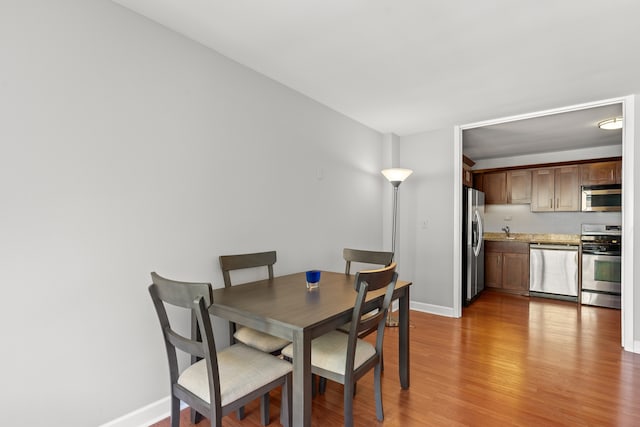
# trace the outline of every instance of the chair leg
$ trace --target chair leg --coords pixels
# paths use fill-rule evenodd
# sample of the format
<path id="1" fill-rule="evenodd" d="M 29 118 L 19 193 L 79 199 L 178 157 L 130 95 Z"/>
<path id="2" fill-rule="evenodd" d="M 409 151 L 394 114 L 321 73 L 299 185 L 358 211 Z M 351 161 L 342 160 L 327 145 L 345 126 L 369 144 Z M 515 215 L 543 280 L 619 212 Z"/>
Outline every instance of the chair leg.
<path id="1" fill-rule="evenodd" d="M 280 420 L 283 427 L 291 427 L 292 423 L 292 374 L 288 374 L 282 387 L 281 397 Z"/>
<path id="2" fill-rule="evenodd" d="M 200 422 L 204 417 L 193 408 L 191 408 L 190 411 L 190 420 L 192 424 L 196 424 Z"/>
<path id="3" fill-rule="evenodd" d="M 270 423 L 270 412 L 269 408 L 270 402 L 270 396 L 269 392 L 266 392 L 261 398 L 261 404 L 260 402 L 261 408 L 261 423 L 264 427 Z"/>
<path id="4" fill-rule="evenodd" d="M 382 364 L 381 362 L 375 366 L 374 373 L 374 380 L 376 411 L 376 416 L 379 421 L 383 421 L 384 418 L 382 401 L 381 378 Z"/>
<path id="5" fill-rule="evenodd" d="M 171 427 L 179 427 L 180 423 L 180 399 L 174 396 L 171 396 Z"/>
<path id="6" fill-rule="evenodd" d="M 327 379 L 324 377 L 319 377 L 318 393 L 321 395 L 323 395 L 325 394 L 326 390 Z"/>
<path id="7" fill-rule="evenodd" d="M 353 427 L 353 384 L 344 383 L 344 394 L 343 398 L 344 402 L 344 427 Z"/>

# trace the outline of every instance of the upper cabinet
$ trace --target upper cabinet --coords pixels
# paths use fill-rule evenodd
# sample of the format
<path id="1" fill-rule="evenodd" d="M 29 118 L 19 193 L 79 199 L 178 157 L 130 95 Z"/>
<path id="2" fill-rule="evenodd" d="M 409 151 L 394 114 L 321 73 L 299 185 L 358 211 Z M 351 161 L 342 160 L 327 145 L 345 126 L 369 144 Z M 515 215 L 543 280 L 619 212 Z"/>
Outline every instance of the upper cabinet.
<path id="1" fill-rule="evenodd" d="M 602 161 L 594 161 L 588 162 L 582 161 L 524 166 L 509 168 L 489 170 L 475 170 L 473 179 L 474 187 L 485 192 L 485 204 L 531 204 L 531 212 L 565 212 L 580 211 L 580 185 L 621 184 L 622 180 L 622 160 L 618 158 L 609 158 Z"/>
<path id="2" fill-rule="evenodd" d="M 608 162 L 603 162 L 584 164 L 580 166 L 581 185 L 619 184 L 622 182 L 621 176 L 622 162 L 620 161 L 610 161 Z"/>
<path id="3" fill-rule="evenodd" d="M 579 167 L 575 165 L 552 168 L 546 168 L 536 169 L 532 171 L 532 184 L 531 207 L 531 212 L 542 212 L 575 211 L 579 211 L 579 188 L 580 182 Z"/>
<path id="4" fill-rule="evenodd" d="M 483 175 L 482 184 L 482 188 L 485 193 L 485 204 L 507 204 L 506 179 L 506 172 L 496 172 L 494 173 L 487 173 Z"/>
<path id="5" fill-rule="evenodd" d="M 475 162 L 467 157 L 463 155 L 463 185 L 465 185 L 469 187 L 473 187 L 474 183 L 472 170 L 471 169 Z"/>
<path id="6" fill-rule="evenodd" d="M 482 174 L 482 189 L 485 193 L 485 203 L 490 204 L 524 204 L 531 203 L 531 170 L 511 170 L 507 171 L 486 173 Z"/>
<path id="7" fill-rule="evenodd" d="M 507 171 L 506 180 L 507 203 L 514 204 L 526 204 L 531 203 L 531 196 L 532 184 L 531 186 L 532 176 L 530 170 L 513 170 Z"/>

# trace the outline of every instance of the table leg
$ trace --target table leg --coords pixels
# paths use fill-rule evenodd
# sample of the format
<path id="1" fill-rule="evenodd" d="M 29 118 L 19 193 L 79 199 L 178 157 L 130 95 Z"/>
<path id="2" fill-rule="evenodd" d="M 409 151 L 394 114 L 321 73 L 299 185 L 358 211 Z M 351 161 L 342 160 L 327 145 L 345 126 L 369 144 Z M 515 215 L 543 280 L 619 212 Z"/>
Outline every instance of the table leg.
<path id="1" fill-rule="evenodd" d="M 405 291 L 399 299 L 399 371 L 401 386 L 404 389 L 409 389 L 410 377 L 409 337 L 409 288 L 406 287 Z"/>
<path id="2" fill-rule="evenodd" d="M 292 392 L 293 396 L 293 426 L 307 427 L 311 426 L 311 403 L 312 398 L 311 375 L 311 341 L 309 332 L 299 331 L 295 331 L 293 339 L 293 388 Z"/>

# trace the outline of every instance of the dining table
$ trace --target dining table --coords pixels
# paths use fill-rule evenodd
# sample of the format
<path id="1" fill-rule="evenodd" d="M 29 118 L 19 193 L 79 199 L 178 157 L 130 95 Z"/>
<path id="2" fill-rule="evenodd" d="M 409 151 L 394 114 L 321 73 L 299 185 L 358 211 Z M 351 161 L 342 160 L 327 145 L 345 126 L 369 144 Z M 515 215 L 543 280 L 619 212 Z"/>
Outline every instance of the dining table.
<path id="1" fill-rule="evenodd" d="M 305 272 L 301 272 L 213 290 L 213 302 L 209 309 L 210 314 L 257 330 L 289 340 L 293 343 L 292 425 L 311 427 L 312 389 L 311 360 L 311 341 L 317 337 L 351 321 L 357 294 L 354 288 L 355 276 L 336 272 L 322 271 L 319 286 L 315 289 L 307 289 Z M 398 300 L 399 310 L 398 340 L 400 385 L 402 389 L 408 389 L 410 380 L 409 357 L 409 290 L 411 282 L 397 280 L 395 287 L 393 298 Z M 383 298 L 385 288 L 369 293 L 364 308 L 365 312 L 374 308 L 379 299 Z"/>

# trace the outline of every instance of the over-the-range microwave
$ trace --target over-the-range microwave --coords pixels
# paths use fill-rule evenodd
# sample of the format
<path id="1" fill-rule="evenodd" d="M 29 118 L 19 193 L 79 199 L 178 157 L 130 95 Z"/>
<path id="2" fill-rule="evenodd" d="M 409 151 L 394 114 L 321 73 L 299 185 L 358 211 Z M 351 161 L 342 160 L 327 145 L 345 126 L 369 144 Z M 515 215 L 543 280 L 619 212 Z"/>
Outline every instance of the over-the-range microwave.
<path id="1" fill-rule="evenodd" d="M 584 212 L 617 212 L 621 211 L 622 199 L 622 188 L 621 184 L 610 184 L 606 185 L 590 185 L 581 187 L 581 210 Z"/>

